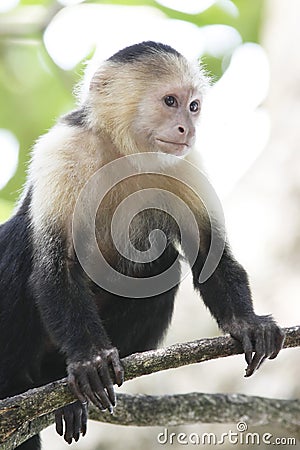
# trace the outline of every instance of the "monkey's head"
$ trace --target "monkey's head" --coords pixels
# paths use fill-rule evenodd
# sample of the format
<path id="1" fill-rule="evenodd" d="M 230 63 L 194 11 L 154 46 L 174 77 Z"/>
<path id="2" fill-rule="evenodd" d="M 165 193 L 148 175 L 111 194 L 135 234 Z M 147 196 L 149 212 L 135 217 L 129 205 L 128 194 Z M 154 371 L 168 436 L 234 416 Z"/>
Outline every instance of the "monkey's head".
<path id="1" fill-rule="evenodd" d="M 184 157 L 192 147 L 195 140 L 195 126 L 200 113 L 204 89 L 207 84 L 207 79 L 198 65 L 191 64 L 179 53 L 169 46 L 149 41 L 128 47 L 118 52 L 103 63 L 91 80 L 88 100 L 90 123 L 96 129 L 104 131 L 110 136 L 118 151 L 124 155 L 140 152 L 160 152 Z"/>

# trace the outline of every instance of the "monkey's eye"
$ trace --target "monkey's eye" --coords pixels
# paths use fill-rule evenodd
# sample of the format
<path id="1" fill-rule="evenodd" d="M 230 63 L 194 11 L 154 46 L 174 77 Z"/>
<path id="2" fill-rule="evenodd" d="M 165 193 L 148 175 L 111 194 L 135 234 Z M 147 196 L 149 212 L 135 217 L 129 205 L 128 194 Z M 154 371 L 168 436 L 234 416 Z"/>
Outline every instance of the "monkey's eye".
<path id="1" fill-rule="evenodd" d="M 199 102 L 197 101 L 192 101 L 190 104 L 189 108 L 191 112 L 198 112 L 199 110 Z"/>
<path id="2" fill-rule="evenodd" d="M 169 95 L 165 97 L 164 96 L 164 101 L 167 106 L 170 107 L 176 107 L 178 104 L 176 98 L 173 96 Z"/>

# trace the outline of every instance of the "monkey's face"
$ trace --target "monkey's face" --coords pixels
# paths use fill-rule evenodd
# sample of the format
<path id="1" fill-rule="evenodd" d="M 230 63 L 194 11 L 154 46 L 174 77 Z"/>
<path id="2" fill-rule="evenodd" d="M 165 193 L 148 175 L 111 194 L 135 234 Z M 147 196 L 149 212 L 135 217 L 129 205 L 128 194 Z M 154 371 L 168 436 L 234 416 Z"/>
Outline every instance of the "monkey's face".
<path id="1" fill-rule="evenodd" d="M 195 140 L 195 126 L 200 113 L 200 96 L 196 90 L 190 87 L 170 85 L 159 90 L 149 89 L 144 95 L 141 101 L 137 116 L 133 124 L 133 131 L 137 146 L 142 151 L 155 151 L 163 153 L 171 154 L 182 157 L 187 154 L 194 144 Z"/>

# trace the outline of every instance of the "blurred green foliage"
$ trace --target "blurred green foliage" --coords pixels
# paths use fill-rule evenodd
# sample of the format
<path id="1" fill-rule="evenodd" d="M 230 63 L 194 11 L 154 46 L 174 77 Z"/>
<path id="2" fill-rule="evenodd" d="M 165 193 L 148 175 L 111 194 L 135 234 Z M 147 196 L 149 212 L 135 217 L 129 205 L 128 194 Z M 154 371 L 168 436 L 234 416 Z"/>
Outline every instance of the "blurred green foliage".
<path id="1" fill-rule="evenodd" d="M 0 221 L 8 216 L 25 180 L 25 173 L 31 147 L 38 136 L 51 127 L 58 116 L 74 107 L 72 92 L 73 86 L 79 79 L 82 72 L 81 65 L 72 71 L 64 71 L 57 67 L 46 51 L 43 41 L 43 33 L 47 24 L 32 24 L 31 28 L 25 27 L 20 19 L 32 5 L 41 5 L 49 10 L 49 18 L 53 9 L 63 7 L 53 0 L 21 0 L 19 5 L 8 13 L 0 14 L 0 128 L 6 128 L 15 134 L 20 143 L 20 155 L 18 168 L 14 176 L 0 192 Z M 229 25 L 237 29 L 241 35 L 243 42 L 249 41 L 258 42 L 260 25 L 263 8 L 263 0 L 233 0 L 239 11 L 239 15 L 235 17 L 228 13 L 218 2 L 200 14 L 193 15 L 180 12 L 161 6 L 154 0 L 91 0 L 84 3 L 131 5 L 145 5 L 155 7 L 159 9 L 172 19 L 178 19 L 188 21 L 200 27 L 212 24 L 224 24 Z M 223 57 L 217 58 L 211 55 L 204 55 L 204 63 L 215 79 L 222 77 L 223 63 Z M 7 18 L 12 26 L 7 27 Z M 223 55 L 228 60 L 229 55 Z M 1 152 L 6 152 L 2 147 Z"/>
<path id="2" fill-rule="evenodd" d="M 9 215 L 10 215 L 13 208 L 13 207 L 12 203 L 1 198 L 0 199 L 0 223 L 6 220 Z"/>

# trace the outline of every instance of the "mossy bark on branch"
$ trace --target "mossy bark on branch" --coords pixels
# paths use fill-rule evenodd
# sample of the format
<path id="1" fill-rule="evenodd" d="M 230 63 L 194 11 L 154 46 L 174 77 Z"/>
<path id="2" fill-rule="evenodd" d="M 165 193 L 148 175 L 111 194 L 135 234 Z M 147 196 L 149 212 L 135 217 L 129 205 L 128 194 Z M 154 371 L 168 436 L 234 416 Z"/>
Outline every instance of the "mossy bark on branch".
<path id="1" fill-rule="evenodd" d="M 190 394 L 163 396 L 131 396 L 124 394 L 119 394 L 117 407 L 114 415 L 100 413 L 96 408 L 90 407 L 90 418 L 100 421 L 110 423 L 141 426 L 150 425 L 175 425 L 191 423 L 225 423 L 234 422 L 247 415 L 249 424 L 260 425 L 274 423 L 295 431 L 300 428 L 300 400 L 281 400 L 252 397 L 236 394 L 229 395 L 223 394 L 208 394 L 192 393 Z M 43 429 L 53 422 L 53 411 L 68 403 L 72 403 L 74 399 L 67 386 L 67 380 L 63 379 L 35 389 L 8 399 L 0 400 L 0 448 L 4 450 L 11 449 Z M 130 355 L 122 360 L 125 371 L 125 380 L 131 379 L 152 373 L 191 364 L 242 353 L 241 345 L 229 336 L 216 337 L 218 338 L 203 339 L 191 342 L 173 345 L 166 348 Z M 300 346 L 300 325 L 284 329 L 286 336 L 284 348 Z"/>

